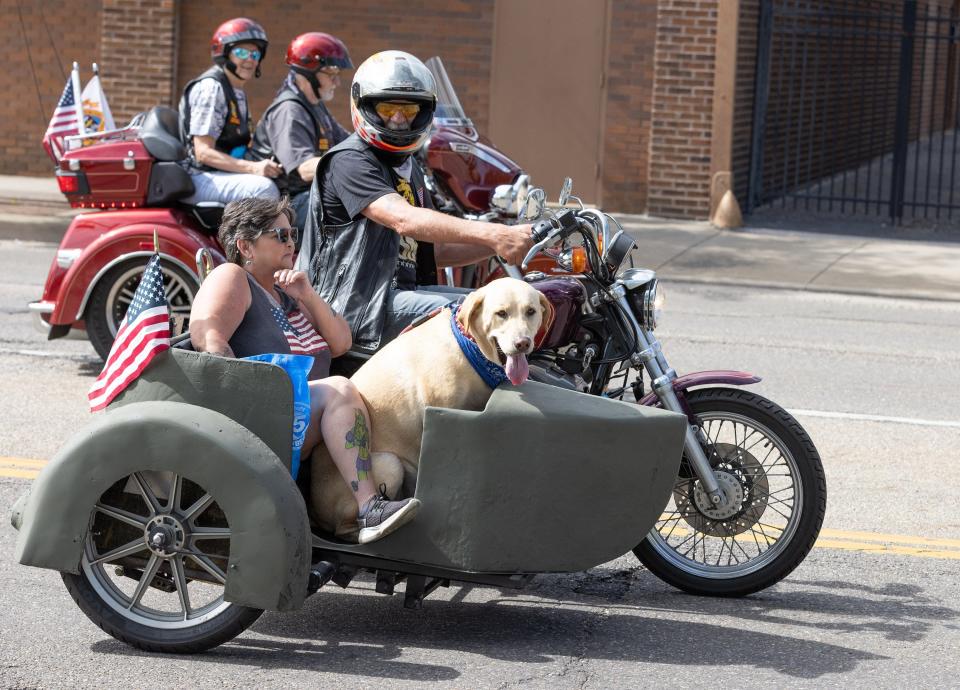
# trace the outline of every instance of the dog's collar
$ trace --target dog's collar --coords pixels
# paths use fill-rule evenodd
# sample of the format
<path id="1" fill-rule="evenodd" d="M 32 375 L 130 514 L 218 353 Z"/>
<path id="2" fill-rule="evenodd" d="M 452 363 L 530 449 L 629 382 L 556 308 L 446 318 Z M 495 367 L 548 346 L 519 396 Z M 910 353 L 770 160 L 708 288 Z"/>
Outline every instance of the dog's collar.
<path id="1" fill-rule="evenodd" d="M 457 318 L 461 306 L 454 302 L 450 305 L 451 315 L 451 329 L 461 350 L 472 367 L 486 384 L 493 390 L 508 379 L 503 367 L 487 359 L 482 353 L 475 341 L 463 328 Z"/>

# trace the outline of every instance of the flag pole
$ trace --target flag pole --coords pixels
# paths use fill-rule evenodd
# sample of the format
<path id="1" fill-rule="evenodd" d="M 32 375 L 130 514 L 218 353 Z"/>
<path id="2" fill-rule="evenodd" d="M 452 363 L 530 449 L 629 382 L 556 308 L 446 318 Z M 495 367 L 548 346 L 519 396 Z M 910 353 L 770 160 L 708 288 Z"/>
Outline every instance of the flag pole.
<path id="1" fill-rule="evenodd" d="M 94 76 L 99 76 L 99 70 L 98 65 L 95 61 L 93 64 L 92 62 L 92 68 Z"/>
<path id="2" fill-rule="evenodd" d="M 78 125 L 78 134 L 86 134 L 81 96 L 79 70 L 78 63 L 73 61 L 71 76 L 73 86 Z"/>
<path id="3" fill-rule="evenodd" d="M 156 225 L 153 230 L 153 237 L 155 253 L 158 254 L 160 253 L 159 236 L 158 232 L 158 228 Z"/>

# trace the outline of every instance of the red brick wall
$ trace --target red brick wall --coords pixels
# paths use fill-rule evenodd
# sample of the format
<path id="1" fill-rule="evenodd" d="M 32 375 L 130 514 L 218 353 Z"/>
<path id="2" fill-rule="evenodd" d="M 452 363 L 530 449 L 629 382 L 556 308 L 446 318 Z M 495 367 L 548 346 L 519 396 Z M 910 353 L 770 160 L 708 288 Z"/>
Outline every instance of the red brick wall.
<path id="1" fill-rule="evenodd" d="M 177 18 L 177 0 L 102 0 L 101 50 L 102 58 L 101 73 L 104 89 L 117 125 L 127 122 L 135 114 L 157 104 L 170 104 L 175 84 L 175 74 L 170 66 L 175 65 Z"/>
<path id="2" fill-rule="evenodd" d="M 603 204 L 606 208 L 632 212 L 646 211 L 648 194 L 648 169 L 650 161 L 652 94 L 654 78 L 654 52 L 657 11 L 654 3 L 635 3 L 613 2 L 609 42 L 602 180 L 603 190 Z"/>
<path id="3" fill-rule="evenodd" d="M 308 31 L 323 31 L 336 35 L 346 43 L 355 66 L 377 51 L 387 49 L 405 50 L 424 60 L 434 55 L 440 55 L 466 111 L 481 131 L 485 131 L 489 117 L 490 48 L 493 29 L 493 0 L 425 0 L 401 3 L 359 3 L 354 0 L 328 0 L 322 3 L 292 0 L 270 4 L 261 0 L 213 0 L 209 2 L 180 3 L 180 48 L 177 69 L 178 95 L 186 83 L 210 65 L 209 44 L 211 35 L 219 23 L 233 16 L 248 16 L 264 25 L 271 42 L 262 70 L 262 77 L 247 88 L 255 121 L 270 102 L 287 72 L 284 62 L 286 47 L 295 36 Z M 349 130 L 349 85 L 353 74 L 349 71 L 332 104 L 331 112 Z"/>
<path id="4" fill-rule="evenodd" d="M 6 52 L 4 69 L 0 71 L 0 120 L 5 124 L 0 130 L 0 174 L 49 174 L 54 166 L 42 149 L 41 139 L 68 77 L 73 60 L 80 63 L 81 87 L 91 75 L 91 62 L 100 62 L 100 0 L 77 0 L 67 3 L 50 0 L 0 2 L 0 24 L 3 28 Z"/>
<path id="5" fill-rule="evenodd" d="M 654 76 L 652 124 L 650 157 L 648 211 L 652 214 L 673 217 L 705 218 L 709 215 L 710 157 L 716 28 L 716 0 L 661 0 L 658 4 Z"/>

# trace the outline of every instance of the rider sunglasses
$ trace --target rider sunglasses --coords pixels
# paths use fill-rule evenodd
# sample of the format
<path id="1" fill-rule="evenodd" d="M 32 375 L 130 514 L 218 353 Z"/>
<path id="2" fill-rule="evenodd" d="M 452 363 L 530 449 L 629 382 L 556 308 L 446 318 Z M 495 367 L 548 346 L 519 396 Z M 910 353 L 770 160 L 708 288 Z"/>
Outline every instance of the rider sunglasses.
<path id="1" fill-rule="evenodd" d="M 385 120 L 389 120 L 399 112 L 407 119 L 411 119 L 417 115 L 420 109 L 420 105 L 415 103 L 407 104 L 403 104 L 388 102 L 381 102 L 376 104 L 375 109 L 378 115 Z"/>
<path id="2" fill-rule="evenodd" d="M 299 235 L 298 228 L 292 227 L 290 228 L 280 227 L 259 231 L 257 238 L 264 234 L 268 233 L 273 234 L 279 242 L 283 243 L 292 242 L 296 245 Z"/>
<path id="3" fill-rule="evenodd" d="M 257 61 L 260 59 L 262 54 L 260 50 L 256 49 L 252 50 L 240 47 L 236 47 L 232 49 L 232 54 L 240 60 L 244 60 L 251 59 Z"/>

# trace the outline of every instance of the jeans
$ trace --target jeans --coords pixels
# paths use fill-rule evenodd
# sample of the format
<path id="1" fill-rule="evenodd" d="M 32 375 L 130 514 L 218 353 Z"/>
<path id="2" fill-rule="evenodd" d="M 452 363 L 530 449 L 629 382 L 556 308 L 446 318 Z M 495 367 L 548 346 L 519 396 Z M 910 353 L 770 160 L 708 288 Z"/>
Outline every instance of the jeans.
<path id="1" fill-rule="evenodd" d="M 294 226 L 300 229 L 296 246 L 296 251 L 300 251 L 309 208 L 309 201 L 310 191 L 308 189 L 297 194 L 290 198 L 290 204 L 295 213 L 295 217 Z"/>
<path id="2" fill-rule="evenodd" d="M 395 338 L 408 326 L 422 316 L 428 314 L 439 307 L 443 307 L 453 301 L 458 301 L 473 290 L 464 288 L 434 285 L 420 287 L 415 290 L 391 290 L 388 297 L 387 310 L 381 342 L 381 347 Z"/>
<path id="3" fill-rule="evenodd" d="M 195 193 L 182 201 L 187 204 L 195 204 L 199 202 L 219 202 L 224 204 L 237 200 L 254 197 L 262 197 L 272 199 L 279 199 L 279 191 L 271 179 L 260 175 L 214 171 L 216 172 L 201 172 L 191 174 L 195 189 Z"/>

